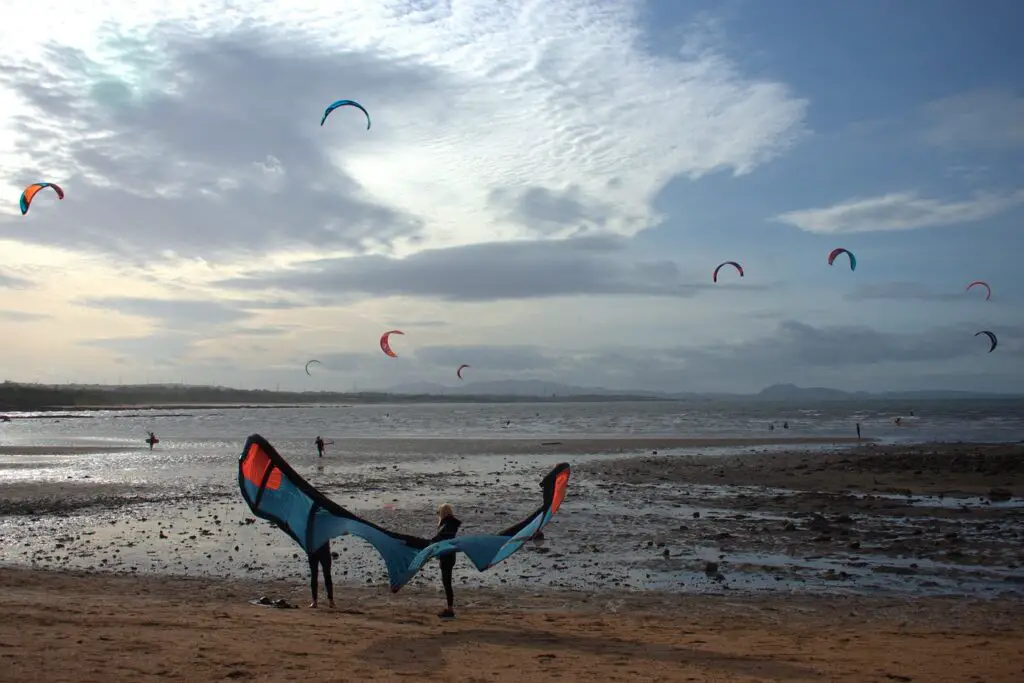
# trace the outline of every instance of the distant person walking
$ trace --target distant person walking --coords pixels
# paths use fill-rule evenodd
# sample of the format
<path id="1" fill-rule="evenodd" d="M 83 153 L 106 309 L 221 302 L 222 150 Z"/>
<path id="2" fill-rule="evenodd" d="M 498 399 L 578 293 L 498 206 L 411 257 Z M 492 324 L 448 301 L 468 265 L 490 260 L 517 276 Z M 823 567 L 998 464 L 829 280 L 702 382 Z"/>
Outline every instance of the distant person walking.
<path id="1" fill-rule="evenodd" d="M 146 441 L 149 445 L 150 450 L 152 451 L 155 444 L 159 442 L 159 439 L 155 435 L 153 431 L 148 432 L 148 437 Z"/>
<path id="2" fill-rule="evenodd" d="M 861 426 L 859 422 L 857 422 L 856 425 L 856 430 L 858 441 L 861 440 Z"/>

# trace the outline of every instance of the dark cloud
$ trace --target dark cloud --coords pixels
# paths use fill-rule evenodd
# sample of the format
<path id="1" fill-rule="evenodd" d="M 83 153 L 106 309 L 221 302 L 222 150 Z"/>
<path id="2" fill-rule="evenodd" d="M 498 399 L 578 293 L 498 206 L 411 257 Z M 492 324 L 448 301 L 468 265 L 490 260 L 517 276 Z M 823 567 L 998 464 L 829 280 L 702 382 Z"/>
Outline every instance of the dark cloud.
<path id="1" fill-rule="evenodd" d="M 257 300 L 242 300 L 231 299 L 222 301 L 226 304 L 231 305 L 242 310 L 291 310 L 305 308 L 309 306 L 309 302 L 298 302 L 281 299 Z"/>
<path id="2" fill-rule="evenodd" d="M 965 295 L 962 291 L 958 292 L 942 292 L 933 290 L 919 283 L 909 282 L 892 282 L 861 286 L 843 298 L 849 301 L 889 300 L 941 301 L 945 302 L 964 299 Z"/>
<path id="3" fill-rule="evenodd" d="M 26 289 L 35 286 L 35 284 L 29 280 L 16 276 L 0 273 L 0 288 L 11 289 Z"/>
<path id="4" fill-rule="evenodd" d="M 455 301 L 482 301 L 504 299 L 523 299 L 583 294 L 600 295 L 638 295 L 688 297 L 708 288 L 708 283 L 683 283 L 679 268 L 670 261 L 641 262 L 630 260 L 623 241 L 606 237 L 587 237 L 567 240 L 491 243 L 423 251 L 402 259 L 378 256 L 318 260 L 286 271 L 253 274 L 220 282 L 222 286 L 240 288 L 279 288 L 342 296 L 379 296 L 402 295 L 429 297 Z"/>
<path id="5" fill-rule="evenodd" d="M 543 230 L 549 233 L 560 232 L 568 227 L 575 227 L 577 233 L 596 231 L 605 227 L 608 216 L 614 213 L 612 207 L 585 196 L 578 186 L 572 185 L 566 191 L 558 192 L 542 187 L 530 187 L 525 189 L 501 188 L 492 191 L 488 199 L 491 204 L 505 211 L 506 218 L 519 223 L 533 230 Z"/>
<path id="6" fill-rule="evenodd" d="M 0 319 L 17 322 L 26 322 L 47 319 L 51 319 L 53 316 L 46 314 L 13 310 L 0 310 Z"/>
<path id="7" fill-rule="evenodd" d="M 548 353 L 535 347 L 527 346 L 438 346 L 418 348 L 414 353 L 417 361 L 425 364 L 455 368 L 464 363 L 490 371 L 525 371 L 547 369 L 559 361 Z"/>
<path id="8" fill-rule="evenodd" d="M 314 366 L 310 368 L 310 372 L 315 374 L 318 370 L 324 370 L 332 372 L 350 372 L 357 371 L 365 367 L 371 358 L 370 354 L 360 353 L 331 352 L 322 354 L 311 354 L 307 359 L 300 361 L 303 364 L 312 358 L 320 361 L 320 368 Z"/>
<path id="9" fill-rule="evenodd" d="M 184 360 L 199 338 L 194 335 L 170 333 L 161 333 L 136 337 L 95 338 L 79 342 L 79 346 L 103 349 L 117 354 L 116 361 L 121 364 L 147 366 L 176 367 L 193 364 Z"/>
<path id="10" fill-rule="evenodd" d="M 775 333 L 769 337 L 702 351 L 681 351 L 681 357 L 698 365 L 716 363 L 759 368 L 769 367 L 834 366 L 856 366 L 887 362 L 911 362 L 944 361 L 966 356 L 976 351 L 969 338 L 977 330 L 957 327 L 935 329 L 913 333 L 901 334 L 878 331 L 865 326 L 828 326 L 816 327 L 793 320 L 785 320 L 780 323 Z"/>
<path id="11" fill-rule="evenodd" d="M 268 325 L 260 327 L 240 327 L 230 330 L 228 334 L 240 336 L 282 336 L 295 330 L 295 326 L 275 325 Z"/>
<path id="12" fill-rule="evenodd" d="M 84 299 L 77 302 L 85 306 L 116 311 L 128 315 L 148 318 L 160 321 L 167 328 L 204 328 L 214 325 L 236 322 L 251 317 L 250 313 L 213 301 L 205 300 L 179 300 L 136 297 L 106 297 Z"/>
<path id="13" fill-rule="evenodd" d="M 439 94 L 439 74 L 422 67 L 355 53 L 321 54 L 305 43 L 276 42 L 257 32 L 199 41 L 167 33 L 150 36 L 171 62 L 158 68 L 140 47 L 123 46 L 125 64 L 151 71 L 138 89 L 103 73 L 101 67 L 70 47 L 52 47 L 45 62 L 2 66 L 0 77 L 38 109 L 42 115 L 13 117 L 22 134 L 20 151 L 38 160 L 38 168 L 25 169 L 23 181 L 37 180 L 43 168 L 77 168 L 70 177 L 57 178 L 68 194 L 60 206 L 35 214 L 31 229 L 20 226 L 14 233 L 17 239 L 135 255 L 142 249 L 150 260 L 169 249 L 183 256 L 208 256 L 216 252 L 259 252 L 278 247 L 303 246 L 364 250 L 422 230 L 420 220 L 364 199 L 358 182 L 330 165 L 330 148 L 357 142 L 359 136 L 387 136 L 386 129 L 366 131 L 362 121 L 338 110 L 322 129 L 317 123 L 324 106 L 340 96 L 357 96 L 371 111 L 378 100 L 393 108 L 423 106 Z M 144 90 L 155 85 L 162 89 L 148 95 Z M 65 140 L 58 146 L 47 144 L 50 139 Z"/>

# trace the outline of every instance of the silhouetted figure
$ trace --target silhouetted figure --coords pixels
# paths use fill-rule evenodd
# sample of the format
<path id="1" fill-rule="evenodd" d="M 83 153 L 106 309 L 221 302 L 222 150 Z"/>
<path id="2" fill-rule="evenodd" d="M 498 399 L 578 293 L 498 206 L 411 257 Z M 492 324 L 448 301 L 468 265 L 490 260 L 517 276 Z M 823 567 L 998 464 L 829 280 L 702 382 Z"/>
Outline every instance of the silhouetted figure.
<path id="1" fill-rule="evenodd" d="M 316 608 L 318 603 L 318 570 L 322 567 L 324 579 L 324 586 L 327 594 L 330 608 L 335 607 L 333 596 L 333 586 L 331 574 L 331 563 L 332 559 L 329 540 L 317 550 L 307 556 L 310 570 L 310 582 L 312 598 L 310 608 Z"/>
<path id="2" fill-rule="evenodd" d="M 859 441 L 861 438 L 861 426 L 859 422 L 858 423 L 857 421 L 856 426 L 857 437 Z"/>
<path id="3" fill-rule="evenodd" d="M 315 444 L 317 448 L 319 457 L 323 457 L 325 445 L 324 441 L 320 435 L 318 435 L 315 440 Z"/>

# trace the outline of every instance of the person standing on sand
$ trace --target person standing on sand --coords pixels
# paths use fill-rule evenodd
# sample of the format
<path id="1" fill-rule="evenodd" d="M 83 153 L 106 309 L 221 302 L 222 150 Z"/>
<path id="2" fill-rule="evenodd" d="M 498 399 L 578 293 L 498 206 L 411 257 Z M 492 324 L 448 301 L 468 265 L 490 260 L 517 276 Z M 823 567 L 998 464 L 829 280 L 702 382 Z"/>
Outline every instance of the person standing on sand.
<path id="1" fill-rule="evenodd" d="M 446 597 L 446 609 L 437 615 L 441 618 L 446 619 L 455 618 L 453 606 L 454 601 L 452 583 L 452 574 L 456 559 L 456 552 L 451 552 L 439 556 L 439 560 L 443 585 Z M 456 538 L 455 537 L 462 522 L 454 516 L 453 508 L 449 503 L 443 503 L 437 508 L 438 524 L 438 533 L 431 539 L 430 543 Z"/>
<path id="2" fill-rule="evenodd" d="M 334 608 L 335 604 L 333 597 L 333 586 L 331 574 L 331 563 L 332 559 L 329 540 L 313 553 L 308 555 L 310 574 L 310 581 L 312 600 L 309 608 L 317 608 L 318 602 L 318 571 L 322 566 L 324 579 L 324 585 L 328 600 L 329 607 Z"/>

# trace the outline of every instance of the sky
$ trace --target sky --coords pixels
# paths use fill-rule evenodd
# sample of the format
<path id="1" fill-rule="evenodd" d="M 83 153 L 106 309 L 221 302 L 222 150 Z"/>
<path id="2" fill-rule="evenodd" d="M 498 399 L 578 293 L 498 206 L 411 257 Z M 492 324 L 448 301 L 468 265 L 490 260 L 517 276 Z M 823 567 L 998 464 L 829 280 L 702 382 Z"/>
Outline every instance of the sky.
<path id="1" fill-rule="evenodd" d="M 455 386 L 460 363 L 466 382 L 535 379 L 618 389 L 754 392 L 774 382 L 870 391 L 940 389 L 1011 392 L 1024 384 L 1024 43 L 1018 38 L 1024 7 L 1019 1 L 761 0 L 348 0 L 344 3 L 111 0 L 80 4 L 42 0 L 0 0 L 4 14 L 25 19 L 0 25 L 0 331 L 0 375 L 11 382 L 180 383 L 291 390 L 370 390 L 426 381 Z M 66 196 L 44 188 L 22 216 L 18 197 L 33 182 L 56 182 Z M 355 99 L 370 112 L 342 106 L 319 125 L 325 107 L 336 99 Z M 381 353 L 379 335 L 394 328 L 395 358 Z M 827 255 L 839 246 L 856 254 L 856 269 L 842 253 L 830 267 Z M 996 333 L 1000 344 L 990 353 L 982 329 Z"/>

